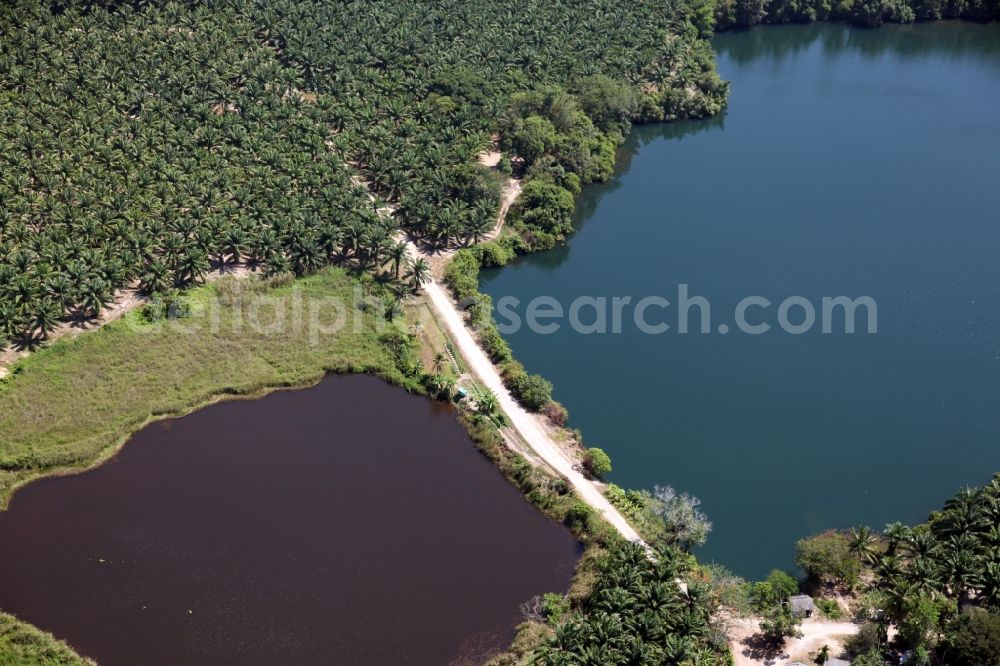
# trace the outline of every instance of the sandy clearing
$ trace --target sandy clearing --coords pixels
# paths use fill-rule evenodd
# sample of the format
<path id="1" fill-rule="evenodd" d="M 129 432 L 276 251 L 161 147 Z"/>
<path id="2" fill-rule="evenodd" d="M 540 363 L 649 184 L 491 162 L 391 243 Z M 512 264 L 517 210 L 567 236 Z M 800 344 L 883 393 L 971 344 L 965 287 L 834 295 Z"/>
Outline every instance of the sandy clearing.
<path id="1" fill-rule="evenodd" d="M 846 638 L 857 633 L 859 626 L 853 623 L 832 621 L 821 618 L 811 618 L 804 620 L 800 628 L 802 636 L 798 638 L 788 639 L 777 653 L 772 653 L 762 650 L 751 639 L 758 631 L 760 618 L 739 618 L 731 621 L 729 634 L 730 644 L 734 659 L 734 666 L 778 666 L 793 662 L 812 664 L 816 655 L 824 645 L 829 646 L 831 658 L 839 656 L 843 653 Z"/>

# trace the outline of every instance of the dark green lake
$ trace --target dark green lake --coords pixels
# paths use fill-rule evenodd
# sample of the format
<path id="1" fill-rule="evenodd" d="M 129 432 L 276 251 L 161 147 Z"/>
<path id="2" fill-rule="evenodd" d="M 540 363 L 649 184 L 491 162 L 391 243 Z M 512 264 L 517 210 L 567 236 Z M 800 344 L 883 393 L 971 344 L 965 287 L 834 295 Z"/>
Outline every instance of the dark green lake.
<path id="1" fill-rule="evenodd" d="M 548 335 L 522 330 L 506 335 L 520 361 L 554 381 L 557 396 L 589 443 L 607 449 L 614 463 L 613 482 L 636 489 L 668 484 L 700 497 L 715 526 L 702 556 L 723 563 L 744 576 L 763 576 L 773 566 L 791 566 L 794 540 L 826 528 L 920 521 L 962 485 L 982 483 L 1000 468 L 1000 104 L 1000 26 L 951 22 L 864 30 L 838 25 L 763 27 L 716 37 L 719 70 L 733 84 L 729 110 L 713 120 L 638 128 L 629 136 L 613 181 L 586 189 L 579 204 L 578 231 L 566 245 L 484 274 L 483 289 L 494 298 L 550 295 L 567 306 L 578 296 L 662 296 L 676 304 L 679 283 L 711 302 L 711 334 L 644 334 L 626 324 L 621 334 L 578 335 L 565 325 Z M 877 334 L 867 334 L 863 316 L 853 336 L 834 318 L 834 333 L 823 335 L 819 324 L 797 336 L 778 329 L 777 305 L 789 296 L 804 296 L 820 313 L 822 296 L 872 297 L 877 304 Z M 772 330 L 755 336 L 734 330 L 734 307 L 744 297 L 760 295 L 774 305 L 750 310 L 746 319 L 772 324 Z M 646 319 L 671 323 L 678 314 L 652 308 Z M 732 326 L 728 335 L 718 334 L 717 322 Z M 791 310 L 789 320 L 801 322 L 802 310 Z"/>

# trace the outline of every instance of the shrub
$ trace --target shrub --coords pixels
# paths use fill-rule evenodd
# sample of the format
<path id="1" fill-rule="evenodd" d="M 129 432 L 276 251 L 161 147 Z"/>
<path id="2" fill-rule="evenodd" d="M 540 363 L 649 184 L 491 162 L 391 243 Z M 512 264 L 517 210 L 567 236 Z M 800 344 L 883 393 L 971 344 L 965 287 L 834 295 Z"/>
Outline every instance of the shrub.
<path id="1" fill-rule="evenodd" d="M 516 255 L 513 238 L 507 237 L 500 240 L 487 242 L 476 246 L 479 256 L 480 265 L 484 267 L 498 267 L 503 266 L 510 262 Z"/>
<path id="2" fill-rule="evenodd" d="M 572 216 L 574 209 L 573 193 L 557 184 L 532 179 L 522 188 L 522 194 L 516 207 L 516 217 L 525 224 L 550 234 L 560 236 L 569 232 L 572 227 Z"/>
<path id="3" fill-rule="evenodd" d="M 492 323 L 492 298 L 486 294 L 477 294 L 468 305 L 466 309 L 470 323 L 473 328 L 481 328 Z"/>
<path id="4" fill-rule="evenodd" d="M 549 401 L 544 407 L 543 412 L 550 422 L 559 427 L 565 427 L 568 420 L 568 412 L 564 406 L 555 401 Z"/>
<path id="5" fill-rule="evenodd" d="M 525 374 L 516 378 L 510 387 L 514 395 L 524 406 L 536 412 L 551 401 L 552 383 L 537 374 L 529 375 Z"/>
<path id="6" fill-rule="evenodd" d="M 789 607 L 783 604 L 773 606 L 771 610 L 766 613 L 760 623 L 760 629 L 762 634 L 769 639 L 777 641 L 787 637 L 799 636 L 800 632 L 799 627 L 801 620 L 793 615 Z"/>
<path id="7" fill-rule="evenodd" d="M 771 584 L 778 601 L 783 601 L 799 592 L 798 582 L 790 575 L 785 571 L 774 569 L 770 573 L 766 580 Z"/>
<path id="8" fill-rule="evenodd" d="M 505 385 L 510 386 L 519 381 L 521 377 L 528 376 L 523 364 L 515 359 L 510 359 L 500 364 L 500 371 Z"/>
<path id="9" fill-rule="evenodd" d="M 898 623 L 898 635 L 903 644 L 909 647 L 927 646 L 932 637 L 937 633 L 942 612 L 947 612 L 949 602 L 945 600 L 939 602 L 924 595 L 917 594 L 906 598 L 903 603 L 904 616 Z"/>
<path id="10" fill-rule="evenodd" d="M 542 598 L 543 604 L 543 613 L 547 621 L 551 624 L 555 624 L 559 622 L 570 609 L 569 601 L 564 595 L 555 593 L 545 593 Z"/>
<path id="11" fill-rule="evenodd" d="M 845 646 L 849 654 L 856 656 L 864 655 L 873 652 L 877 652 L 881 649 L 882 641 L 881 631 L 877 625 L 868 621 L 860 627 L 857 633 L 847 639 Z"/>
<path id="12" fill-rule="evenodd" d="M 445 270 L 444 281 L 452 290 L 455 296 L 460 299 L 472 297 L 478 295 L 478 277 L 480 269 L 480 257 L 470 249 L 462 249 L 455 253 Z"/>
<path id="13" fill-rule="evenodd" d="M 556 146 L 558 138 L 555 126 L 548 118 L 536 115 L 515 121 L 513 128 L 505 136 L 505 140 L 518 156 L 522 157 L 528 166 Z"/>
<path id="14" fill-rule="evenodd" d="M 157 296 L 142 308 L 141 315 L 146 322 L 152 323 L 168 319 L 172 320 L 186 318 L 191 315 L 191 307 L 189 301 L 174 290 L 162 296 Z"/>
<path id="15" fill-rule="evenodd" d="M 870 651 L 857 655 L 852 662 L 853 666 L 885 666 L 885 659 L 880 650 L 871 650 Z"/>
<path id="16" fill-rule="evenodd" d="M 765 581 L 753 583 L 749 590 L 749 597 L 751 606 L 755 612 L 762 614 L 773 608 L 778 603 L 778 598 L 771 583 Z"/>
<path id="17" fill-rule="evenodd" d="M 750 585 L 742 578 L 734 574 L 723 566 L 716 563 L 702 565 L 702 570 L 708 574 L 711 587 L 722 606 L 733 611 L 740 616 L 748 616 L 754 611 L 749 602 L 750 594 Z"/>
<path id="18" fill-rule="evenodd" d="M 1000 662 L 1000 615 L 988 613 L 982 610 L 976 610 L 968 613 L 964 613 L 951 625 L 946 633 L 942 651 L 949 666 L 997 666 Z"/>
<path id="19" fill-rule="evenodd" d="M 596 477 L 601 478 L 608 474 L 612 471 L 612 466 L 610 458 L 602 449 L 594 447 L 595 448 L 588 448 L 585 455 L 585 465 L 588 471 Z"/>
<path id="20" fill-rule="evenodd" d="M 479 333 L 479 340 L 486 352 L 494 363 L 504 363 L 512 360 L 512 353 L 508 345 L 494 325 L 490 324 L 482 329 Z"/>
<path id="21" fill-rule="evenodd" d="M 651 508 L 654 513 L 660 517 L 666 530 L 668 542 L 687 551 L 694 546 L 704 544 L 713 525 L 707 515 L 699 508 L 701 503 L 699 499 L 686 493 L 678 493 L 670 486 L 654 486 Z"/>
<path id="22" fill-rule="evenodd" d="M 815 602 L 821 613 L 827 618 L 831 620 L 840 620 L 843 616 L 843 612 L 839 604 L 835 600 L 827 599 L 817 599 Z"/>
<path id="23" fill-rule="evenodd" d="M 584 532 L 588 531 L 591 525 L 592 513 L 592 508 L 581 502 L 575 502 L 569 509 L 566 514 L 565 523 L 571 530 L 578 532 Z"/>
<path id="24" fill-rule="evenodd" d="M 632 491 L 627 492 L 615 483 L 608 483 L 604 493 L 605 497 L 617 508 L 630 517 L 636 519 L 641 518 L 641 512 L 646 508 L 641 494 L 637 494 Z"/>
<path id="25" fill-rule="evenodd" d="M 860 562 L 850 551 L 848 538 L 843 534 L 833 530 L 799 540 L 796 545 L 795 563 L 807 572 L 810 578 L 818 582 L 838 582 L 853 588 L 860 574 Z"/>

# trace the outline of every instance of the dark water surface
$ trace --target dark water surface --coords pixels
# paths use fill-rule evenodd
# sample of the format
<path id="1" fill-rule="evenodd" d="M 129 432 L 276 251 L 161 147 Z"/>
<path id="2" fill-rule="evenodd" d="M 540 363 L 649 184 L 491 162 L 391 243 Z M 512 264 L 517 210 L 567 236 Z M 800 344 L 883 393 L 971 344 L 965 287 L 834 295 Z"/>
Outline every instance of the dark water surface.
<path id="1" fill-rule="evenodd" d="M 747 576 L 763 576 L 773 566 L 790 566 L 795 539 L 829 527 L 921 520 L 962 485 L 983 483 L 1000 465 L 1000 26 L 951 22 L 864 30 L 838 25 L 763 27 L 716 37 L 720 73 L 733 83 L 729 110 L 718 119 L 636 129 L 629 137 L 618 173 L 610 183 L 586 189 L 579 207 L 578 232 L 567 245 L 485 274 L 484 289 L 493 297 L 550 295 L 567 304 L 579 296 L 663 296 L 675 303 L 681 282 L 711 302 L 712 335 L 644 335 L 627 326 L 621 335 L 579 335 L 566 328 L 547 336 L 525 330 L 508 336 L 517 357 L 532 371 L 546 375 L 588 441 L 609 451 L 615 467 L 611 480 L 634 489 L 667 483 L 698 496 L 716 525 L 703 554 Z M 822 296 L 872 296 L 878 304 L 878 334 L 792 335 L 776 330 L 778 302 L 797 294 L 807 298 L 819 310 Z M 746 335 L 733 328 L 736 302 L 754 294 L 772 301 L 771 311 L 753 310 L 750 319 L 776 325 L 767 335 Z M 651 321 L 677 322 L 677 312 L 653 309 Z M 726 336 L 716 332 L 720 322 L 732 327 Z"/>
<path id="2" fill-rule="evenodd" d="M 579 550 L 569 532 L 537 513 L 475 448 L 448 408 L 413 396 L 369 376 L 330 377 L 313 389 L 275 393 L 259 400 L 222 403 L 176 420 L 151 425 L 136 435 L 113 461 L 81 475 L 37 481 L 16 494 L 8 511 L 0 514 L 0 607 L 59 636 L 104 666 L 200 664 L 442 664 L 460 657 L 479 659 L 508 645 L 519 618 L 518 605 L 534 594 L 567 589 Z"/>

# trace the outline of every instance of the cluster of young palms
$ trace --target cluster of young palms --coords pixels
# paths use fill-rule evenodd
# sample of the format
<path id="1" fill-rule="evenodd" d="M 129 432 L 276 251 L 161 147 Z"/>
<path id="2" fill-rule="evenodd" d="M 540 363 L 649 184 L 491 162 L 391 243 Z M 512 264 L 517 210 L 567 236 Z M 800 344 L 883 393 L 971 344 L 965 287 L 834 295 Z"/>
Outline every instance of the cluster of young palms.
<path id="1" fill-rule="evenodd" d="M 942 510 L 934 512 L 926 523 L 910 528 L 897 523 L 888 526 L 881 535 L 865 527 L 852 530 L 849 547 L 874 572 L 874 587 L 884 594 L 884 622 L 904 623 L 921 601 L 944 602 L 957 609 L 978 606 L 1000 614 L 1000 474 L 983 488 L 962 490 L 947 502 Z"/>
<path id="2" fill-rule="evenodd" d="M 97 316 L 123 286 L 157 292 L 197 281 L 213 268 L 240 261 L 260 263 L 269 272 L 308 272 L 328 262 L 346 260 L 380 270 L 392 262 L 391 274 L 419 284 L 427 269 L 391 255 L 398 223 L 433 243 L 477 241 L 492 227 L 500 195 L 500 178 L 475 162 L 475 155 L 487 146 L 512 93 L 546 82 L 568 83 L 599 72 L 637 84 L 668 85 L 662 77 L 705 66 L 689 57 L 704 40 L 685 27 L 692 9 L 674 0 L 622 4 L 609 0 L 474 3 L 466 0 L 343 2 L 328 0 L 50 0 L 15 0 L 0 6 L 0 341 L 46 334 L 61 318 Z"/>
<path id="3" fill-rule="evenodd" d="M 695 580 L 682 587 L 678 582 L 687 574 L 691 557 L 672 547 L 661 548 L 654 562 L 641 547 L 628 543 L 620 543 L 613 546 L 600 565 L 596 587 L 580 611 L 574 613 L 555 628 L 555 636 L 537 651 L 535 662 L 543 665 L 688 664 L 695 666 L 716 666 L 727 663 L 728 652 L 725 642 L 709 623 L 716 606 L 709 594 L 709 587 Z"/>

